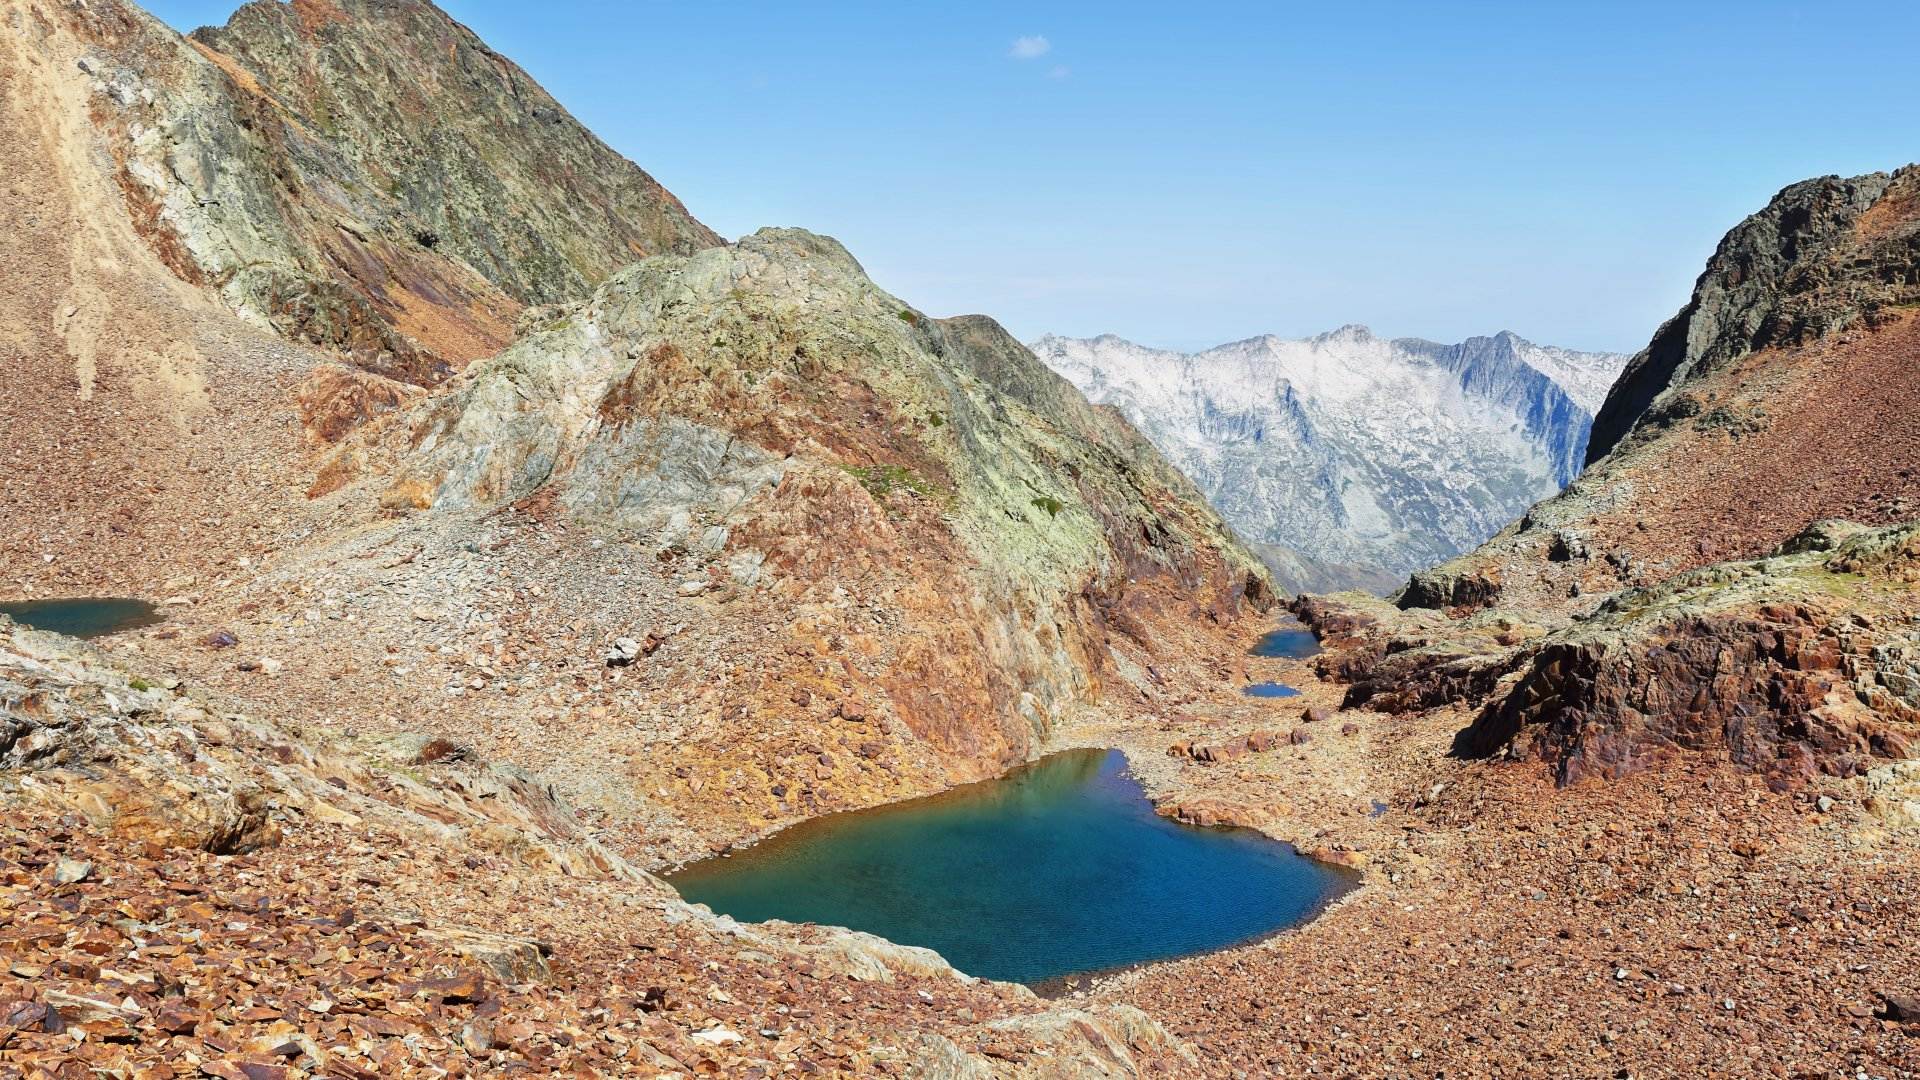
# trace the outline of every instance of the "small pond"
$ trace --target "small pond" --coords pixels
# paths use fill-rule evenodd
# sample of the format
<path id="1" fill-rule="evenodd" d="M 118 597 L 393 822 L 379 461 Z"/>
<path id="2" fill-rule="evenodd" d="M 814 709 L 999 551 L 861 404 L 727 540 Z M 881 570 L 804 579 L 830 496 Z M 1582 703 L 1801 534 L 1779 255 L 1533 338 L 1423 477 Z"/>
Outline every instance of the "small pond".
<path id="1" fill-rule="evenodd" d="M 82 598 L 50 599 L 0 603 L 0 612 L 22 625 L 81 638 L 91 638 L 161 622 L 164 617 L 153 604 L 138 599 L 89 597 Z"/>
<path id="2" fill-rule="evenodd" d="M 1301 659 L 1316 655 L 1322 651 L 1318 640 L 1313 633 L 1295 620 L 1289 620 L 1286 624 L 1262 636 L 1250 651 L 1250 655 L 1268 658 Z"/>
<path id="3" fill-rule="evenodd" d="M 1302 857 L 1290 847 L 1249 830 L 1193 828 L 1156 815 L 1119 751 L 1084 750 L 1055 754 L 994 780 L 903 803 L 809 820 L 742 851 L 692 864 L 667 876 L 684 897 L 744 921 L 778 919 L 852 927 L 901 943 L 933 948 L 962 971 L 982 977 L 1033 984 L 1231 946 L 1307 920 L 1354 882 L 1350 872 Z"/>
<path id="4" fill-rule="evenodd" d="M 1300 693 L 1298 689 L 1282 683 L 1269 681 L 1252 683 L 1243 688 L 1243 693 L 1248 696 L 1263 698 L 1286 698 L 1296 696 Z"/>

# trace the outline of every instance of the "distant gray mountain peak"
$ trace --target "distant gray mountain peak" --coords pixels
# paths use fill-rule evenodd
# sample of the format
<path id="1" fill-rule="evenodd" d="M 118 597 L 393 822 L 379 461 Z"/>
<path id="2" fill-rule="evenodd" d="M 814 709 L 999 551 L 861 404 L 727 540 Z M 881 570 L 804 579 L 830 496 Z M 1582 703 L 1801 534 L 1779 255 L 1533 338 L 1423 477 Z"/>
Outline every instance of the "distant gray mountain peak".
<path id="1" fill-rule="evenodd" d="M 1483 541 L 1532 503 L 1564 487 L 1579 470 L 1592 417 L 1627 357 L 1536 345 L 1508 329 L 1449 345 L 1418 338 L 1383 339 L 1353 322 L 1303 340 L 1259 335 L 1194 353 L 1145 347 L 1111 334 L 1083 340 L 1047 334 L 1030 346 L 1041 359 L 1097 402 L 1122 411 L 1205 491 L 1224 516 L 1264 554 L 1288 588 L 1389 587 L 1409 571 L 1440 562 Z"/>

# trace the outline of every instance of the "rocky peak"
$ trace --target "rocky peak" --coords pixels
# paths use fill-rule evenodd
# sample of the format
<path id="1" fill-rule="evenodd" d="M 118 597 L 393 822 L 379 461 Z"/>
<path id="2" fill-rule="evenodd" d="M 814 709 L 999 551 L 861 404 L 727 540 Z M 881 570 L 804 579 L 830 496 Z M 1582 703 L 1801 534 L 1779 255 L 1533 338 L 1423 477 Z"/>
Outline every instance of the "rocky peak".
<path id="1" fill-rule="evenodd" d="M 1369 328 L 1363 324 L 1350 323 L 1314 336 L 1310 340 L 1316 344 L 1345 344 L 1368 343 L 1378 340 Z"/>
<path id="2" fill-rule="evenodd" d="M 1185 470 L 1293 589 L 1383 588 L 1401 573 L 1448 557 L 1488 536 L 1531 501 L 1556 489 L 1577 473 L 1590 414 L 1556 376 L 1583 388 L 1594 373 L 1615 371 L 1623 357 L 1535 346 L 1509 333 L 1448 346 L 1417 339 L 1383 340 L 1352 324 L 1302 341 L 1258 336 L 1193 354 L 1148 349 L 1109 335 L 1089 341 L 1050 337 L 1035 341 L 1034 350 L 1090 397 L 1120 409 Z M 1433 483 L 1436 464 L 1448 479 Z"/>
<path id="3" fill-rule="evenodd" d="M 1847 179 L 1828 177 L 1793 185 L 1728 233 L 1701 275 L 1689 304 L 1628 364 L 1595 422 L 1585 470 L 1563 495 L 1534 506 L 1487 547 L 1415 577 L 1401 599 L 1413 606 L 1563 605 L 1723 560 L 1759 557 L 1819 518 L 1846 518 L 1877 526 L 1910 521 L 1920 506 L 1920 437 L 1910 419 L 1918 396 L 1912 361 L 1920 333 L 1920 167 Z"/>
<path id="4" fill-rule="evenodd" d="M 649 175 L 600 141 L 522 70 L 427 0 L 255 0 L 239 9 L 224 27 L 196 30 L 194 42 L 239 64 L 312 131 L 341 148 L 387 189 L 393 201 L 437 246 L 467 261 L 514 298 L 530 305 L 574 299 L 629 262 L 655 253 L 685 253 L 722 242 Z"/>
<path id="5" fill-rule="evenodd" d="M 120 186 L 143 233 L 181 278 L 214 286 L 234 309 L 293 338 L 339 350 L 364 368 L 425 384 L 509 341 L 521 307 L 579 298 L 623 264 L 653 253 L 683 253 L 722 242 L 652 178 L 594 137 L 520 69 L 425 0 L 264 0 L 242 7 L 225 27 L 201 29 L 188 40 L 123 0 L 63 9 L 65 29 L 81 41 L 96 103 L 93 118 L 118 166 Z"/>
<path id="6" fill-rule="evenodd" d="M 1456 375 L 1467 396 L 1495 402 L 1519 417 L 1529 437 L 1552 454 L 1553 477 L 1560 487 L 1570 482 L 1580 470 L 1590 415 L 1548 372 L 1529 362 L 1522 349 L 1537 353 L 1538 349 L 1508 331 L 1494 337 L 1472 337 L 1457 345 L 1439 345 L 1414 339 L 1400 343 Z"/>
<path id="7" fill-rule="evenodd" d="M 1606 455 L 1638 426 L 1660 427 L 1698 411 L 1684 391 L 1688 383 L 1762 349 L 1803 344 L 1851 326 L 1879 324 L 1895 309 L 1920 298 L 1920 168 L 1911 165 L 1895 173 L 1875 173 L 1846 179 L 1830 176 L 1794 183 L 1725 236 L 1698 280 L 1689 303 L 1630 362 L 1596 418 L 1586 460 L 1590 463 Z"/>
<path id="8" fill-rule="evenodd" d="M 878 288 L 836 241 L 799 230 L 766 228 L 731 246 L 641 261 L 392 423 L 379 424 L 336 459 L 391 455 L 388 476 L 350 496 L 450 515 L 532 505 L 670 558 L 688 557 L 709 568 L 691 586 L 820 602 L 839 591 L 864 602 L 888 596 L 890 627 L 871 651 L 896 658 L 875 674 L 890 711 L 962 775 L 986 775 L 1028 754 L 1052 721 L 1099 697 L 1094 678 L 1117 635 L 1152 649 L 1160 627 L 1196 619 L 1228 621 L 1271 600 L 1267 576 L 1191 486 L 1117 413 L 1096 409 L 989 318 L 930 319 Z"/>

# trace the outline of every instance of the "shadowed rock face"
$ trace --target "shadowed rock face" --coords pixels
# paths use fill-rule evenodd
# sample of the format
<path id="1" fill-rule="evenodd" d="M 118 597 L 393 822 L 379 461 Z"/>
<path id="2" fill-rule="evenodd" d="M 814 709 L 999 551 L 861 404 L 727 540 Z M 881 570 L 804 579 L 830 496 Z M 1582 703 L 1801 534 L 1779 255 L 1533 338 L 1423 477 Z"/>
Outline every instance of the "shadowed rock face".
<path id="1" fill-rule="evenodd" d="M 234 309 L 297 340 L 341 350 L 362 367 L 425 385 L 509 342 L 520 307 L 579 298 L 620 266 L 649 254 L 689 252 L 721 242 L 652 178 L 587 132 L 521 70 L 429 3 L 412 0 L 264 0 L 243 7 L 227 25 L 182 37 L 129 3 L 107 0 L 90 6 L 48 5 L 37 17 L 58 20 L 89 47 L 81 65 L 91 78 L 93 118 L 116 162 L 119 183 L 136 224 L 177 275 L 214 287 Z"/>

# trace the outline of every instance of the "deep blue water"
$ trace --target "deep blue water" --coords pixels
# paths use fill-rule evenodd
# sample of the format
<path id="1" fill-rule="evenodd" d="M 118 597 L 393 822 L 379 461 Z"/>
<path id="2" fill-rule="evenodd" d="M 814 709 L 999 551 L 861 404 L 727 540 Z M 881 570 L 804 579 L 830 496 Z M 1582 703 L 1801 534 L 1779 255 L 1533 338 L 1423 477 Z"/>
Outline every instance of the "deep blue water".
<path id="1" fill-rule="evenodd" d="M 1261 637 L 1249 654 L 1258 657 L 1300 659 L 1314 656 L 1322 650 L 1314 634 L 1296 622 L 1291 622 Z"/>
<path id="2" fill-rule="evenodd" d="M 748 922 L 773 918 L 852 927 L 901 943 L 931 947 L 964 972 L 987 978 L 1032 983 L 1210 950 L 1256 938 L 1307 919 L 1354 880 L 1348 872 L 1301 857 L 1290 846 L 1242 829 L 1201 829 L 1157 816 L 1117 750 L 1059 753 L 989 781 L 918 800 L 807 821 L 743 851 L 691 865 L 667 877 L 685 898 Z"/>
<path id="3" fill-rule="evenodd" d="M 82 638 L 90 638 L 160 622 L 164 618 L 154 605 L 142 600 L 123 598 L 69 598 L 0 603 L 0 613 L 26 626 Z"/>
<path id="4" fill-rule="evenodd" d="M 1296 696 L 1301 692 L 1297 689 L 1279 682 L 1260 682 L 1249 684 L 1243 688 L 1243 693 L 1249 696 L 1264 698 L 1283 698 Z"/>

